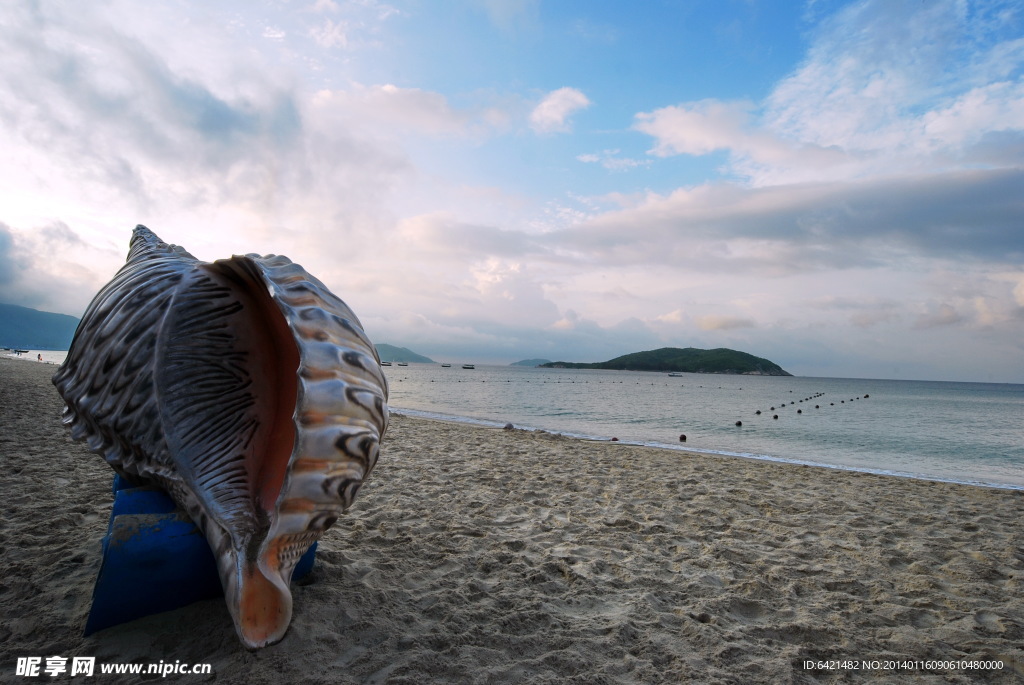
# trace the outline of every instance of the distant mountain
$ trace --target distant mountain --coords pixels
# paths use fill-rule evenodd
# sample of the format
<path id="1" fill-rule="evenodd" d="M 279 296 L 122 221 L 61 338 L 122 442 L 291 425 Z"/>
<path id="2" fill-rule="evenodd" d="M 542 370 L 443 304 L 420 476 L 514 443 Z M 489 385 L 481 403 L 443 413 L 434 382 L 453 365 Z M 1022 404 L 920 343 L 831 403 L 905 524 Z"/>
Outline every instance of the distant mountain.
<path id="1" fill-rule="evenodd" d="M 408 349 L 387 344 L 377 344 L 375 347 L 382 362 L 383 361 L 423 363 L 435 363 L 432 359 L 418 354 Z"/>
<path id="2" fill-rule="evenodd" d="M 548 368 L 583 368 L 618 370 L 676 372 L 786 376 L 792 375 L 771 361 L 742 352 L 723 348 L 708 350 L 693 348 L 662 348 L 657 350 L 628 354 L 605 362 L 591 363 L 552 362 L 542 365 Z"/>
<path id="3" fill-rule="evenodd" d="M 70 346 L 80 319 L 68 315 L 46 312 L 20 306 L 0 303 L 0 347 L 30 349 L 67 350 Z"/>
<path id="4" fill-rule="evenodd" d="M 534 367 L 541 366 L 545 364 L 550 364 L 552 361 L 545 359 L 526 359 L 510 364 L 510 366 L 515 366 Z"/>

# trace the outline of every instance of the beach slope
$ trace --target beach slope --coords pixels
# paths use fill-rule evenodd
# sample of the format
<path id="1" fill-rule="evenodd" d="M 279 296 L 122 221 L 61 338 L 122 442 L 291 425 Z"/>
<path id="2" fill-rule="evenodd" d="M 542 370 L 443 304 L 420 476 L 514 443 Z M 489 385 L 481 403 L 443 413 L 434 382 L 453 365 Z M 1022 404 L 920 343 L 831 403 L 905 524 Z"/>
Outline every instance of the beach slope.
<path id="1" fill-rule="evenodd" d="M 223 601 L 207 601 L 82 637 L 111 503 L 111 468 L 70 439 L 60 422 L 61 402 L 49 380 L 56 367 L 0 358 L 0 670 L 6 683 L 15 679 L 17 657 L 94 656 L 98 663 L 210 663 L 212 674 L 169 677 L 165 682 L 328 683 L 613 683 L 1021 682 L 1024 677 L 1024 493 L 570 439 L 544 433 L 471 427 L 394 415 L 379 463 L 352 510 L 324 536 L 310 581 L 294 588 L 294 619 L 284 641 L 255 653 L 240 646 Z M 1002 669 L 943 668 L 942 663 L 1002 661 Z M 138 677 L 96 676 L 97 683 L 138 682 Z M 806 668 L 806 662 L 847 662 L 847 667 Z M 893 662 L 911 662 L 902 672 L 883 668 Z"/>

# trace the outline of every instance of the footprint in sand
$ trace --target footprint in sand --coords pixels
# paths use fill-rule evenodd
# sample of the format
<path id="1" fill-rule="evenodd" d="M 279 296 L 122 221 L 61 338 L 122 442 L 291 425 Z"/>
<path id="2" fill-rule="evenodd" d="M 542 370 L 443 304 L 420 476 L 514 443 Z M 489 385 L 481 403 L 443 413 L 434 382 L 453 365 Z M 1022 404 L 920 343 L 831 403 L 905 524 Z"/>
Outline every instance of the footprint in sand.
<path id="1" fill-rule="evenodd" d="M 754 601 L 742 599 L 736 599 L 729 604 L 728 611 L 729 615 L 743 623 L 757 623 L 762 621 L 767 613 L 764 607 L 759 603 Z"/>
<path id="2" fill-rule="evenodd" d="M 980 610 L 974 616 L 974 620 L 985 630 L 991 632 L 1003 632 L 1005 629 L 1002 617 L 992 611 L 984 610 Z"/>

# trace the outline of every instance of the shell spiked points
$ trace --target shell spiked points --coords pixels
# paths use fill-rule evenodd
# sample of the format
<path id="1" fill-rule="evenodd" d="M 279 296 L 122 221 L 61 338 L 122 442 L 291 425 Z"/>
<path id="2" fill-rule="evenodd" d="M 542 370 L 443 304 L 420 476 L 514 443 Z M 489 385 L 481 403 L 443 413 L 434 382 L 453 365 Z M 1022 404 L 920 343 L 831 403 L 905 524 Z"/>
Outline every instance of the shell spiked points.
<path id="1" fill-rule="evenodd" d="M 387 387 L 377 355 L 354 313 L 319 281 L 285 257 L 248 254 L 206 264 L 179 247 L 166 244 L 141 225 L 134 232 L 126 264 L 96 296 L 81 321 L 67 358 L 52 380 L 67 404 L 64 420 L 76 440 L 83 440 L 121 474 L 163 486 L 203 531 L 216 557 L 229 611 L 243 644 L 253 649 L 281 640 L 290 624 L 292 608 L 289 580 L 297 560 L 347 509 L 377 461 L 379 443 L 388 423 Z"/>

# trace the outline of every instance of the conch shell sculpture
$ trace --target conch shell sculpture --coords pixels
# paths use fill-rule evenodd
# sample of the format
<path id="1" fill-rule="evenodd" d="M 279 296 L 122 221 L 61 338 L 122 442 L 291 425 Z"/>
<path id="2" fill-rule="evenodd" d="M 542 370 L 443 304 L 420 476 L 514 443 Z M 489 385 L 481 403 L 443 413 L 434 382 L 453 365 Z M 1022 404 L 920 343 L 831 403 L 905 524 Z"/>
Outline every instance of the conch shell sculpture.
<path id="1" fill-rule="evenodd" d="M 126 265 L 95 297 L 80 323 L 67 358 L 52 380 L 66 403 L 64 423 L 123 476 L 161 485 L 204 533 L 216 558 L 228 608 L 242 643 L 252 649 L 282 640 L 291 620 L 290 576 L 301 555 L 346 511 L 377 461 L 379 444 L 388 422 L 387 387 L 377 354 L 353 312 L 323 284 L 285 257 L 248 255 L 208 263 L 200 261 L 180 247 L 166 244 L 143 225 L 135 228 Z"/>

